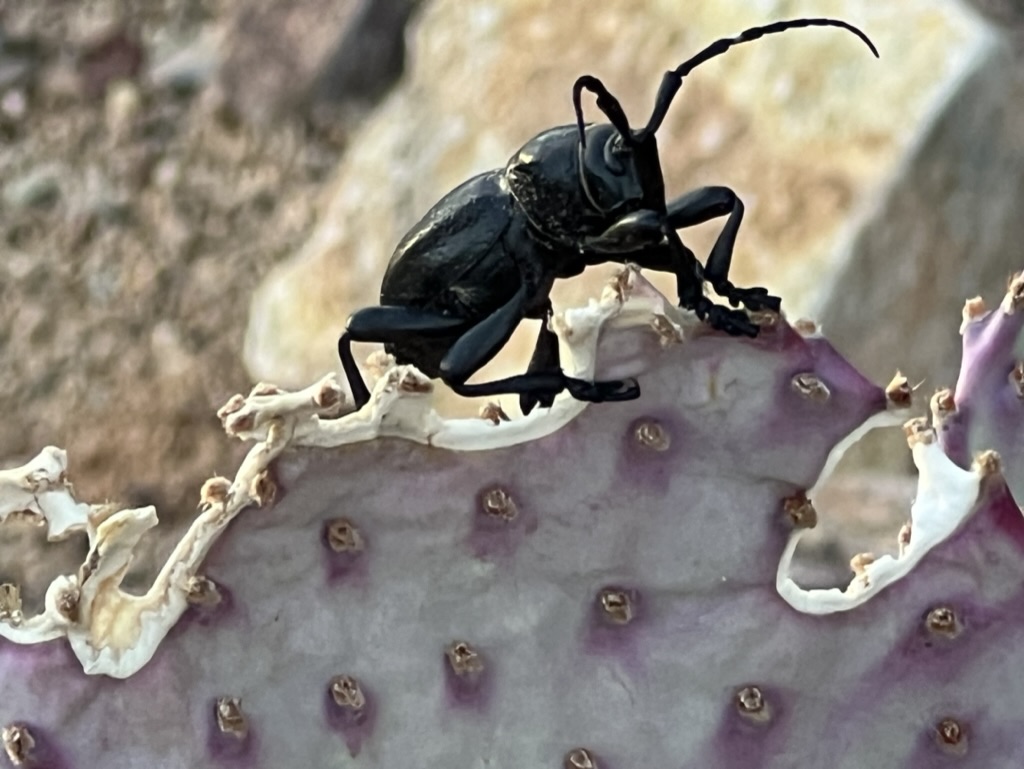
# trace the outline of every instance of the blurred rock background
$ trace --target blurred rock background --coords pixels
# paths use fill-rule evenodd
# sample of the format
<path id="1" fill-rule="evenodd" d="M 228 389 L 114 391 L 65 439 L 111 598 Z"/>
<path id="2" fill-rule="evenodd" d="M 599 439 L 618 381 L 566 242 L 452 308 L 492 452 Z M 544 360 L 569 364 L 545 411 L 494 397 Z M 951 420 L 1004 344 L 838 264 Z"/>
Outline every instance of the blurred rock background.
<path id="1" fill-rule="evenodd" d="M 853 36 L 835 29 L 798 30 L 735 49 L 688 78 L 659 136 L 670 195 L 708 183 L 733 186 L 748 206 L 734 265 L 736 282 L 765 284 L 784 297 L 789 314 L 818 317 L 838 347 L 875 379 L 886 382 L 898 365 L 928 393 L 956 377 L 958 312 L 964 297 L 984 288 L 994 302 L 1004 276 L 1022 262 L 1015 250 L 1024 235 L 1024 82 L 1020 58 L 1024 11 L 1011 0 L 977 0 L 981 12 L 953 0 L 818 0 L 618 0 L 601 4 L 573 0 L 0 0 L 0 464 L 18 464 L 49 443 L 67 448 L 79 498 L 156 505 L 168 537 L 150 544 L 159 554 L 191 519 L 202 479 L 232 472 L 245 447 L 228 443 L 213 413 L 229 396 L 261 378 L 296 387 L 336 367 L 335 341 L 349 311 L 375 302 L 381 274 L 396 241 L 440 196 L 473 173 L 501 165 L 522 143 L 546 127 L 571 122 L 570 84 L 585 71 L 603 78 L 637 125 L 645 120 L 662 73 L 714 39 L 771 20 L 805 15 L 841 17 L 866 29 L 883 54 L 877 62 Z M 892 535 L 892 520 L 910 499 L 906 451 L 889 435 L 866 452 L 876 464 L 836 493 L 860 504 L 856 551 Z M 61 555 L 32 560 L 5 555 L 38 540 L 38 533 L 7 526 L 0 534 L 0 581 L 36 582 L 24 569 L 39 568 L 42 588 L 59 569 Z M 558 288 L 556 303 L 563 307 L 593 294 L 610 267 Z M 498 374 L 524 365 L 528 330 L 487 371 Z M 683 234 L 699 255 L 707 252 L 722 223 L 712 223 Z M 832 529 L 818 540 L 820 553 L 844 553 Z M 475 411 L 477 405 L 448 400 L 449 413 Z"/>

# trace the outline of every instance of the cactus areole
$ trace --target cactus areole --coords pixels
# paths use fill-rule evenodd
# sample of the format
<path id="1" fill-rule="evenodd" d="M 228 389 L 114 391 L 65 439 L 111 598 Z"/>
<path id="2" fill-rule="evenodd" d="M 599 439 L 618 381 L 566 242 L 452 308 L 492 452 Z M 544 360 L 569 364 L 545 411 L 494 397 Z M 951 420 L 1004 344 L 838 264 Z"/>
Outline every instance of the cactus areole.
<path id="1" fill-rule="evenodd" d="M 586 379 L 567 375 L 561 365 L 557 336 L 547 327 L 553 309 L 548 297 L 555 280 L 580 275 L 586 267 L 615 261 L 675 275 L 679 304 L 716 329 L 735 335 L 756 336 L 759 328 L 744 311 L 716 304 L 704 294 L 706 282 L 734 308 L 779 312 L 780 300 L 762 287 L 739 288 L 728 280 L 736 236 L 745 210 L 740 198 L 728 187 L 703 187 L 667 203 L 656 135 L 685 77 L 699 65 L 743 43 L 798 27 L 837 27 L 855 34 L 878 56 L 866 34 L 844 21 L 818 18 L 783 21 L 718 40 L 664 76 L 646 127 L 634 131 L 618 101 L 595 76 L 578 77 L 572 92 L 578 124 L 549 129 L 534 137 L 512 156 L 505 168 L 484 172 L 461 185 L 440 200 L 398 244 L 382 281 L 381 306 L 364 309 L 351 316 L 338 344 L 340 358 L 358 409 L 371 398 L 351 352 L 351 341 L 381 342 L 400 364 L 412 364 L 429 377 L 440 378 L 459 394 L 470 396 L 518 395 L 521 411 L 528 415 L 537 404 L 548 408 L 563 390 L 582 402 L 635 400 L 641 392 L 635 378 Z M 527 373 L 491 382 L 468 383 L 469 378 L 494 357 L 524 318 L 541 319 L 541 329 Z M 724 216 L 727 221 L 704 265 L 684 244 L 676 231 Z M 609 123 L 585 125 L 581 103 L 582 91 L 592 91 Z"/>
<path id="2" fill-rule="evenodd" d="M 955 396 L 943 395 L 937 418 L 916 417 L 905 378 L 882 389 L 863 378 L 809 325 L 766 314 L 756 339 L 716 331 L 660 295 L 631 267 L 613 281 L 599 301 L 553 318 L 574 377 L 638 377 L 645 387 L 640 400 L 590 407 L 566 394 L 529 416 L 508 420 L 494 403 L 476 419 L 444 419 L 431 408 L 432 384 L 411 366 L 385 367 L 365 408 L 345 413 L 345 395 L 332 375 L 297 393 L 265 385 L 231 399 L 219 413 L 228 434 L 255 442 L 234 478 L 211 478 L 200 491 L 200 512 L 144 594 L 128 594 L 119 585 L 139 539 L 157 523 L 154 509 L 86 505 L 72 497 L 65 452 L 50 446 L 23 467 L 0 471 L 0 520 L 35 519 L 55 539 L 84 531 L 91 547 L 79 570 L 53 580 L 41 611 L 28 611 L 15 584 L 0 587 L 0 734 L 8 764 L 17 767 L 129 769 L 144 766 L 517 768 L 754 767 L 1010 767 L 1023 765 L 1020 654 L 1024 638 L 1024 521 L 1009 489 L 1022 480 L 1020 395 L 1013 348 L 1019 328 L 1019 277 L 1001 307 L 989 314 L 976 303 L 964 319 L 964 362 Z M 815 509 L 819 486 L 847 446 L 872 427 L 900 424 L 920 475 L 917 497 L 888 554 L 857 556 L 846 588 L 806 590 L 789 570 L 796 542 L 829 511 Z"/>

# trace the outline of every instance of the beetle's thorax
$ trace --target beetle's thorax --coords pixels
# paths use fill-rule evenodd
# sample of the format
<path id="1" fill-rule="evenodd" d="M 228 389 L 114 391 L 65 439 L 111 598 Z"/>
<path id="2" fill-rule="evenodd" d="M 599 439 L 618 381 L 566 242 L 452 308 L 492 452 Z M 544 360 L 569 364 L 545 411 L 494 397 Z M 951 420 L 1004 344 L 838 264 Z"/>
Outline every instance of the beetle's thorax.
<path id="1" fill-rule="evenodd" d="M 571 149 L 575 130 L 573 126 L 564 126 L 541 133 L 526 144 L 509 160 L 505 170 L 505 182 L 518 207 L 541 239 L 558 245 L 569 246 L 575 241 L 575 233 L 585 226 L 586 212 L 578 182 L 578 161 Z"/>
<path id="2" fill-rule="evenodd" d="M 641 147 L 622 149 L 614 145 L 615 129 L 609 123 L 587 126 L 587 147 L 581 148 L 577 126 L 569 125 L 548 130 L 531 139 L 509 161 L 505 170 L 505 182 L 517 205 L 541 239 L 558 246 L 578 249 L 582 242 L 605 231 L 609 225 L 622 216 L 644 208 L 665 211 L 664 189 L 654 136 Z"/>

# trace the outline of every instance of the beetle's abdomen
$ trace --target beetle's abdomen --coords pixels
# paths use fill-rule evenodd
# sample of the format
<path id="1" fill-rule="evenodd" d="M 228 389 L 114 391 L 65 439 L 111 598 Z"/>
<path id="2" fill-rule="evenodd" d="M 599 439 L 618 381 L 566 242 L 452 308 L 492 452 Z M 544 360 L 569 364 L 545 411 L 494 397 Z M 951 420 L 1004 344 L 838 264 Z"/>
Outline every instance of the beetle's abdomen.
<path id="1" fill-rule="evenodd" d="M 501 183 L 501 171 L 491 171 L 473 178 L 451 192 L 432 208 L 398 245 L 391 259 L 382 283 L 381 304 L 408 306 L 431 309 L 475 321 L 487 316 L 513 296 L 519 286 L 519 271 L 514 261 L 506 252 L 504 238 L 512 220 L 513 210 L 511 198 Z"/>

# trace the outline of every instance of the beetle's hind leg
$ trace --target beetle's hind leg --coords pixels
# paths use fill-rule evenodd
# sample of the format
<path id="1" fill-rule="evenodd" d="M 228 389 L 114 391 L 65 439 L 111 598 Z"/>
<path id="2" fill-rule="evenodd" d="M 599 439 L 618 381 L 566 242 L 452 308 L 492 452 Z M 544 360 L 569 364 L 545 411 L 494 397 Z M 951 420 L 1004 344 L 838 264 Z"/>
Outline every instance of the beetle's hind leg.
<path id="1" fill-rule="evenodd" d="M 727 299 L 732 307 L 738 307 L 741 303 L 752 311 L 765 310 L 779 311 L 781 300 L 762 287 L 740 288 L 733 285 L 728 279 L 736 238 L 744 213 L 744 206 L 734 191 L 727 187 L 711 186 L 695 190 L 673 201 L 667 207 L 667 223 L 674 229 L 689 227 L 723 216 L 728 217 L 703 269 L 703 277 L 719 295 Z"/>
<path id="2" fill-rule="evenodd" d="M 399 306 L 379 306 L 359 310 L 349 318 L 345 331 L 339 339 L 338 346 L 339 355 L 357 410 L 369 401 L 370 393 L 363 380 L 351 350 L 351 342 L 401 343 L 411 336 L 442 340 L 467 328 L 467 321 L 434 312 Z"/>
<path id="3" fill-rule="evenodd" d="M 640 389 L 635 379 L 607 381 L 589 381 L 570 377 L 560 371 L 527 373 L 489 382 L 473 384 L 448 383 L 455 393 L 468 397 L 508 394 L 519 394 L 521 398 L 526 396 L 546 406 L 553 404 L 555 396 L 564 390 L 577 400 L 594 403 L 633 400 L 639 397 Z"/>

